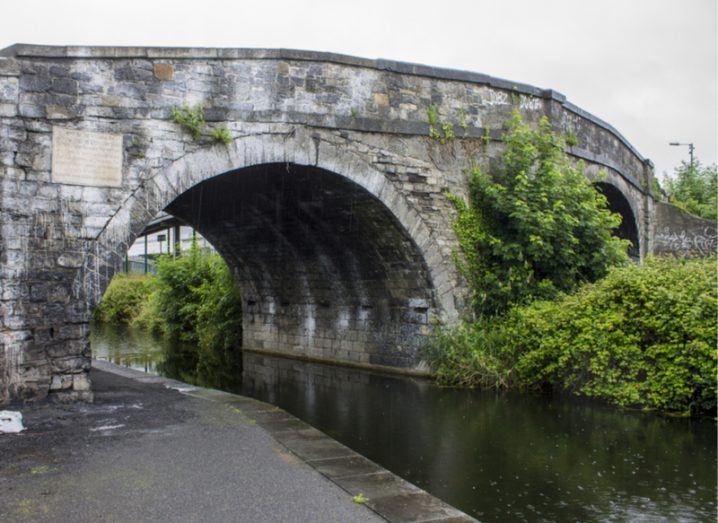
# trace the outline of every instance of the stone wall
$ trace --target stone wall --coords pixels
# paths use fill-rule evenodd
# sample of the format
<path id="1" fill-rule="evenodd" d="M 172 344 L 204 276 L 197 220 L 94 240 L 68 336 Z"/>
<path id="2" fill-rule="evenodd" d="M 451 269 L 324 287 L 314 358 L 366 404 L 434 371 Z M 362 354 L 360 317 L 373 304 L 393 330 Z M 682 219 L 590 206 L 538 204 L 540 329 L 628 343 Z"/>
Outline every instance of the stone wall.
<path id="1" fill-rule="evenodd" d="M 0 55 L 0 347 L 0 402 L 43 398 L 51 391 L 57 399 L 89 398 L 87 332 L 91 311 L 136 236 L 158 212 L 168 207 L 192 222 L 197 208 L 215 218 L 195 223 L 210 236 L 240 277 L 246 298 L 244 325 L 251 347 L 348 362 L 422 367 L 416 338 L 424 335 L 429 314 L 449 323 L 461 315 L 467 295 L 450 256 L 457 243 L 451 229 L 452 207 L 444 193 L 467 194 L 465 167 L 474 160 L 488 168 L 500 158 L 502 126 L 516 108 L 529 123 L 548 115 L 557 129 L 577 136 L 570 154 L 586 163 L 588 174 L 616 187 L 629 203 L 637 225 L 641 256 L 652 246 L 651 167 L 614 128 L 567 102 L 559 93 L 476 74 L 393 62 L 286 50 L 108 48 L 14 46 Z M 308 185 L 325 179 L 336 191 L 322 198 L 309 194 L 299 207 L 285 197 L 278 215 L 260 200 L 283 194 L 275 189 L 245 195 L 239 186 L 221 196 L 254 211 L 251 219 L 238 210 L 230 219 L 193 200 L 220 175 L 241 177 L 258 166 L 290 166 Z M 96 164 L 120 164 L 119 182 L 98 176 L 94 165 L 79 162 L 74 183 L 59 175 L 53 141 L 65 129 L 81 131 L 99 145 L 98 135 L 120 139 L 119 158 L 92 155 Z M 172 121 L 172 107 L 202 103 L 209 127 L 198 141 Z M 435 105 L 440 124 L 452 123 L 457 137 L 444 143 L 429 138 L 428 108 Z M 208 129 L 226 126 L 233 140 L 229 145 L 213 142 Z M 349 241 L 342 223 L 347 218 L 360 228 Z M 363 202 L 354 212 L 342 212 L 352 199 Z M 311 209 L 318 202 L 326 214 Z"/>
<path id="2" fill-rule="evenodd" d="M 656 202 L 656 230 L 654 244 L 654 253 L 659 255 L 700 256 L 716 256 L 718 249 L 718 225 L 715 221 L 701 218 L 690 214 L 671 204 L 663 202 Z"/>

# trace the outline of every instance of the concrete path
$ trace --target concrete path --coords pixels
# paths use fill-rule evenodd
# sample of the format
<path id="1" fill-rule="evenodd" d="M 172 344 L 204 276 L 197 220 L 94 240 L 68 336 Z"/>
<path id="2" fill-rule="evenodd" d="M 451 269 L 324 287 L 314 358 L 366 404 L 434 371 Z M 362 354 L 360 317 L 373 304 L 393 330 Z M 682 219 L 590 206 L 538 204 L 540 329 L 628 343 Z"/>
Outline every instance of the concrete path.
<path id="1" fill-rule="evenodd" d="M 24 412 L 26 431 L 18 435 L 0 435 L 0 521 L 298 521 L 317 522 L 383 521 L 378 513 L 391 521 L 473 521 L 469 517 L 374 464 L 276 407 L 241 396 L 195 387 L 98 362 L 92 372 L 95 400 L 94 404 L 44 405 Z M 355 503 L 351 497 L 361 492 L 368 500 L 366 504 Z"/>

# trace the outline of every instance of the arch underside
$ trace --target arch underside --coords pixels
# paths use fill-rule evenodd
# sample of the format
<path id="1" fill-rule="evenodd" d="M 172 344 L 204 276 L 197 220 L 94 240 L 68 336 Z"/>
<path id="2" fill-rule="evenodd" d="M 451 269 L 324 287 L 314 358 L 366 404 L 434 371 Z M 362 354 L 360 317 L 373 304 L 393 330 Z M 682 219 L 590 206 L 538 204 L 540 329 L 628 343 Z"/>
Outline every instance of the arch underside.
<path id="1" fill-rule="evenodd" d="M 600 191 L 606 198 L 608 206 L 611 212 L 619 214 L 622 219 L 621 223 L 614 234 L 620 238 L 629 240 L 631 244 L 628 251 L 630 257 L 637 260 L 640 259 L 640 246 L 639 233 L 635 213 L 629 201 L 620 189 L 609 183 L 597 182 L 596 185 Z"/>
<path id="2" fill-rule="evenodd" d="M 405 230 L 387 208 L 364 188 L 336 174 L 319 168 L 286 163 L 275 163 L 244 168 L 205 180 L 182 194 L 167 207 L 166 211 L 196 228 L 217 249 L 233 270 L 243 296 L 243 345 L 245 349 L 275 352 L 330 361 L 403 367 L 415 367 L 421 358 L 420 349 L 431 313 L 435 313 L 434 293 L 423 257 Z"/>

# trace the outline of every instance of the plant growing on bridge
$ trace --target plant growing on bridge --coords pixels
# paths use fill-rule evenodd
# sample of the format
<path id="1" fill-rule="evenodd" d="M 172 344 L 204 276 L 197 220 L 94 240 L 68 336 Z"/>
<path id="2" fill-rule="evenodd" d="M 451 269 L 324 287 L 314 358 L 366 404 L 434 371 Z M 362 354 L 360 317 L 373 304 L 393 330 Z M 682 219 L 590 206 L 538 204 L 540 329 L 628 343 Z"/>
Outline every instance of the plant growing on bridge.
<path id="1" fill-rule="evenodd" d="M 201 136 L 203 130 L 206 125 L 204 114 L 204 110 L 201 104 L 197 103 L 193 107 L 186 105 L 179 108 L 175 107 L 172 108 L 172 114 L 174 122 L 182 126 L 191 135 L 194 140 L 198 140 Z"/>
<path id="2" fill-rule="evenodd" d="M 192 137 L 195 141 L 199 141 L 202 135 L 206 130 L 207 126 L 204 115 L 204 107 L 199 103 L 192 106 L 185 105 L 179 108 L 172 108 L 173 121 L 183 127 Z M 211 130 L 210 134 L 214 141 L 223 143 L 226 145 L 232 142 L 232 137 L 229 131 L 226 127 L 217 127 Z"/>
<path id="3" fill-rule="evenodd" d="M 463 130 L 465 134 L 468 128 L 468 123 L 467 121 L 465 112 L 462 110 L 460 110 L 459 115 L 459 125 Z"/>
<path id="4" fill-rule="evenodd" d="M 232 142 L 232 137 L 229 131 L 226 127 L 219 127 L 212 130 L 211 134 L 215 141 L 221 142 L 227 145 Z"/>
<path id="5" fill-rule="evenodd" d="M 427 112 L 429 127 L 429 137 L 443 144 L 455 138 L 454 125 L 450 122 L 441 122 L 438 116 L 438 110 L 436 104 L 431 104 L 428 109 Z"/>
<path id="6" fill-rule="evenodd" d="M 537 298 L 550 298 L 560 291 L 569 292 L 585 281 L 593 281 L 605 275 L 611 266 L 626 262 L 628 242 L 614 237 L 613 233 L 620 224 L 621 217 L 608 211 L 606 200 L 591 184 L 580 166 L 572 166 L 566 153 L 564 139 L 554 134 L 547 119 L 542 119 L 537 129 L 531 129 L 516 110 L 509 123 L 504 139 L 506 145 L 502 168 L 490 176 L 477 167 L 470 171 L 468 203 L 454 195 L 449 195 L 458 213 L 453 225 L 459 241 L 461 256 L 455 253 L 455 262 L 468 281 L 473 294 L 473 304 L 476 317 L 498 315 L 514 304 L 525 303 Z"/>
<path id="7" fill-rule="evenodd" d="M 578 139 L 576 134 L 574 130 L 573 129 L 569 129 L 565 134 L 565 139 L 566 145 L 570 146 L 572 147 L 577 145 L 578 143 Z"/>

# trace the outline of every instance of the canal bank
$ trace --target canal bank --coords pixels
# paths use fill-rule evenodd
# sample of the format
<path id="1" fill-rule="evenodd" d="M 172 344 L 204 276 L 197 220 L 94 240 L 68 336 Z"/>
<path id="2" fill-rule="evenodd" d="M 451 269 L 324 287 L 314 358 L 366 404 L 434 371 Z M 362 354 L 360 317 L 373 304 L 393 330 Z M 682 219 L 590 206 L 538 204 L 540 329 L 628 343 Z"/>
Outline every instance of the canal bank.
<path id="1" fill-rule="evenodd" d="M 24 411 L 27 430 L 19 435 L 0 435 L 0 521 L 25 521 L 168 520 L 179 521 L 382 521 L 472 521 L 469 517 L 359 455 L 277 407 L 238 395 L 190 386 L 177 381 L 97 361 L 92 372 L 94 404 L 43 405 Z M 364 505 L 353 502 L 353 496 L 361 494 L 368 499 Z"/>

